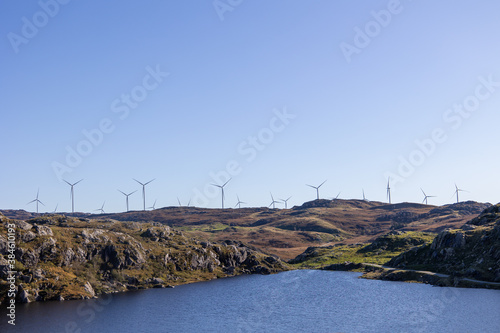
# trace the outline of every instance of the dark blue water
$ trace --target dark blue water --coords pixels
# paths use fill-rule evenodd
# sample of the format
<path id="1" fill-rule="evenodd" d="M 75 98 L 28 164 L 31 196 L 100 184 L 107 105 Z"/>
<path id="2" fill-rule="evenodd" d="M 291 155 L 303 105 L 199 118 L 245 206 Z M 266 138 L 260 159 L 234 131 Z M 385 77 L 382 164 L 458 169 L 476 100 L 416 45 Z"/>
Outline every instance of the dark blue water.
<path id="1" fill-rule="evenodd" d="M 109 295 L 97 300 L 34 303 L 17 306 L 16 328 L 9 326 L 3 310 L 0 325 L 0 332 L 260 332 L 500 332 L 500 291 L 477 289 L 440 288 L 426 285 L 358 279 L 358 273 L 302 270 L 267 276 L 254 275 L 223 279 L 181 286 L 171 289 L 157 289 Z"/>

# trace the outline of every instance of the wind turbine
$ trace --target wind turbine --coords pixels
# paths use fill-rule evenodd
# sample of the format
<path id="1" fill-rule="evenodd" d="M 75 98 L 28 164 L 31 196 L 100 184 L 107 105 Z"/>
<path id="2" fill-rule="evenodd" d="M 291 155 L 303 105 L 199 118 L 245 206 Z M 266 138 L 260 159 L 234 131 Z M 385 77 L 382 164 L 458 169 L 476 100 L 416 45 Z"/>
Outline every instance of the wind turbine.
<path id="1" fill-rule="evenodd" d="M 104 208 L 105 202 L 104 200 L 102 207 L 101 205 L 101 208 L 94 210 L 95 211 L 100 211 L 101 214 L 104 214 L 105 212 L 103 208 Z"/>
<path id="2" fill-rule="evenodd" d="M 339 192 L 336 197 L 330 197 L 327 199 L 334 201 L 334 200 L 338 200 L 339 196 L 340 196 L 341 192 Z"/>
<path id="3" fill-rule="evenodd" d="M 387 197 L 390 205 L 392 203 L 391 200 L 391 193 L 390 182 L 390 178 L 388 179 L 387 188 Z"/>
<path id="4" fill-rule="evenodd" d="M 145 186 L 147 185 L 156 179 L 153 179 L 145 183 L 139 182 L 138 180 L 134 179 L 132 180 L 134 180 L 141 185 L 142 185 L 143 201 L 143 208 L 144 212 L 146 210 L 146 206 L 145 201 L 146 203 Z"/>
<path id="5" fill-rule="evenodd" d="M 307 184 L 306 185 L 312 188 L 316 189 L 317 193 L 317 197 L 318 201 L 320 197 L 319 196 L 319 188 L 328 180 L 326 180 L 318 186 L 314 186 Z"/>
<path id="6" fill-rule="evenodd" d="M 182 207 L 182 205 L 178 196 L 177 199 L 179 207 Z"/>
<path id="7" fill-rule="evenodd" d="M 156 210 L 155 205 L 157 201 L 157 199 L 156 199 L 151 207 L 148 207 L 148 209 L 152 209 L 155 210 L 155 208 Z"/>
<path id="8" fill-rule="evenodd" d="M 459 187 L 455 184 L 456 191 L 455 192 L 452 196 L 454 196 L 456 193 L 457 203 L 459 203 L 459 192 L 466 192 L 468 191 L 458 188 Z"/>
<path id="9" fill-rule="evenodd" d="M 225 200 L 224 192 L 224 188 L 231 179 L 231 178 L 222 185 L 212 184 L 214 186 L 221 188 L 222 194 L 222 209 L 224 209 L 224 198 Z"/>
<path id="10" fill-rule="evenodd" d="M 56 213 L 57 212 L 58 204 L 56 204 L 56 206 L 53 212 L 51 213 Z"/>
<path id="11" fill-rule="evenodd" d="M 237 205 L 240 210 L 241 208 L 241 204 L 246 204 L 246 202 L 242 202 L 237 194 L 238 203 L 237 201 L 237 204 L 234 206 L 237 207 Z"/>
<path id="12" fill-rule="evenodd" d="M 424 198 L 422 202 L 423 204 L 425 201 L 426 206 L 428 203 L 428 198 L 434 197 L 436 196 L 432 196 L 426 195 L 427 194 L 423 191 L 422 187 L 421 190 L 424 196 Z"/>
<path id="13" fill-rule="evenodd" d="M 291 196 L 285 200 L 284 199 L 280 199 L 285 205 L 285 209 L 287 209 L 287 203 L 291 198 L 293 196 Z"/>
<path id="14" fill-rule="evenodd" d="M 72 202 L 72 213 L 74 213 L 74 186 L 76 185 L 84 179 L 82 179 L 80 180 L 79 181 L 72 184 L 65 180 L 64 180 L 69 186 L 70 184 L 71 189 L 70 194 Z"/>
<path id="15" fill-rule="evenodd" d="M 36 212 L 37 214 L 39 210 L 38 209 L 38 204 L 40 203 L 45 206 L 39 199 L 39 190 L 38 188 L 36 198 L 28 203 L 27 204 L 27 205 L 32 203 L 35 202 L 36 202 Z"/>
<path id="16" fill-rule="evenodd" d="M 275 209 L 275 204 L 280 202 L 278 201 L 276 201 L 273 196 L 271 192 L 270 194 L 271 194 L 272 201 L 270 205 L 269 204 L 269 208 L 271 206 L 273 206 L 273 209 Z"/>
<path id="17" fill-rule="evenodd" d="M 129 196 L 136 192 L 137 192 L 137 190 L 132 192 L 128 194 L 125 193 L 120 190 L 117 191 L 121 192 L 121 193 L 126 196 L 126 208 L 128 213 L 129 209 Z"/>
<path id="18" fill-rule="evenodd" d="M 367 201 L 367 198 L 366 200 L 364 189 L 362 189 L 363 197 L 363 201 Z"/>

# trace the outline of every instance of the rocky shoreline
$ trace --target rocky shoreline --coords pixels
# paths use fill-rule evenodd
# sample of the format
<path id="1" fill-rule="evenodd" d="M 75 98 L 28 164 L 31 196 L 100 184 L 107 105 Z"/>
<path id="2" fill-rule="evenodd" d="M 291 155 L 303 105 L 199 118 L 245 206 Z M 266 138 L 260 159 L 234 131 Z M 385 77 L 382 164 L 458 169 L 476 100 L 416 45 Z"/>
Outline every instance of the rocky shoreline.
<path id="1" fill-rule="evenodd" d="M 108 221 L 73 218 L 60 216 L 41 217 L 25 221 L 7 219 L 3 216 L 0 226 L 0 302 L 5 302 L 11 288 L 15 288 L 16 302 L 23 303 L 37 301 L 83 299 L 94 298 L 100 295 L 131 290 L 154 288 L 167 288 L 182 284 L 244 274 L 269 274 L 289 270 L 289 266 L 278 258 L 263 253 L 240 242 L 228 240 L 220 243 L 212 243 L 185 236 L 182 232 L 157 223 L 145 223 Z M 11 266 L 9 260 L 8 229 L 15 233 L 15 266 Z"/>
<path id="2" fill-rule="evenodd" d="M 442 287 L 475 288 L 498 289 L 500 290 L 500 283 L 487 281 L 481 281 L 450 275 L 441 274 L 432 272 L 413 270 L 408 270 L 365 263 L 360 263 L 356 264 L 347 262 L 342 264 L 335 264 L 322 268 L 322 270 L 341 271 L 348 271 L 359 272 L 363 273 L 360 278 L 381 280 L 388 281 L 396 281 L 414 283 L 422 283 Z"/>

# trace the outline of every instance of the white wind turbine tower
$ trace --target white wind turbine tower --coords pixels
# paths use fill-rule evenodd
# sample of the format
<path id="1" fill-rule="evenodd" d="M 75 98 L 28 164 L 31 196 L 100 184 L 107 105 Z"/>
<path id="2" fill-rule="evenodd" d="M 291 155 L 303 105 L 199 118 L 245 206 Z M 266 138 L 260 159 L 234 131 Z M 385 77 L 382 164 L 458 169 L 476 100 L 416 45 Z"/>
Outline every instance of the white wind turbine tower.
<path id="1" fill-rule="evenodd" d="M 291 198 L 293 196 L 291 196 L 285 200 L 284 199 L 280 199 L 285 205 L 285 209 L 287 209 L 287 203 Z"/>
<path id="2" fill-rule="evenodd" d="M 134 179 L 132 180 L 134 180 L 141 185 L 142 185 L 143 201 L 143 209 L 145 212 L 146 208 L 146 203 L 145 205 L 146 200 L 145 187 L 147 185 L 156 179 L 153 179 L 145 183 L 139 182 L 138 180 Z"/>
<path id="3" fill-rule="evenodd" d="M 240 209 L 241 209 L 241 204 L 246 204 L 246 202 L 242 202 L 239 197 L 237 194 L 237 199 L 238 201 L 236 205 L 234 206 L 237 207 Z"/>
<path id="4" fill-rule="evenodd" d="M 458 204 L 459 202 L 459 192 L 468 192 L 468 191 L 458 188 L 458 187 L 455 183 L 455 188 L 456 190 L 452 196 L 455 196 L 456 194 L 457 202 Z"/>
<path id="5" fill-rule="evenodd" d="M 274 210 L 275 208 L 275 204 L 280 202 L 278 201 L 276 201 L 273 196 L 271 192 L 270 194 L 271 194 L 272 201 L 270 205 L 269 206 L 270 208 L 272 205 Z"/>
<path id="6" fill-rule="evenodd" d="M 222 185 L 212 184 L 212 185 L 220 188 L 222 192 L 222 209 L 224 209 L 224 201 L 225 197 L 224 192 L 224 188 L 231 179 L 231 178 Z"/>
<path id="7" fill-rule="evenodd" d="M 434 197 L 436 196 L 432 196 L 426 195 L 427 194 L 423 191 L 422 187 L 421 190 L 424 196 L 424 198 L 422 202 L 423 204 L 425 201 L 426 206 L 428 203 L 428 198 Z"/>
<path id="8" fill-rule="evenodd" d="M 318 186 L 314 186 L 307 184 L 306 185 L 312 188 L 316 189 L 317 195 L 317 197 L 318 201 L 320 197 L 319 194 L 319 188 L 328 180 L 326 180 Z"/>
<path id="9" fill-rule="evenodd" d="M 388 179 L 387 188 L 387 197 L 390 205 L 392 203 L 391 198 L 391 193 L 390 182 L 390 178 Z"/>
<path id="10" fill-rule="evenodd" d="M 98 211 L 102 214 L 106 213 L 105 212 L 103 208 L 104 208 L 105 202 L 104 200 L 102 207 L 101 205 L 101 208 L 95 210 L 93 211 Z"/>
<path id="11" fill-rule="evenodd" d="M 32 203 L 35 202 L 36 202 L 36 213 L 40 212 L 39 211 L 38 206 L 39 203 L 45 206 L 39 199 L 39 190 L 38 188 L 36 198 L 28 203 L 27 204 L 27 205 Z"/>
<path id="12" fill-rule="evenodd" d="M 367 198 L 366 200 L 364 189 L 362 189 L 363 199 L 363 201 L 367 201 Z"/>
<path id="13" fill-rule="evenodd" d="M 126 210 L 128 213 L 129 209 L 129 196 L 136 192 L 137 192 L 137 190 L 132 192 L 128 194 L 125 193 L 120 190 L 117 190 L 124 195 L 125 195 L 126 199 Z"/>
<path id="14" fill-rule="evenodd" d="M 76 185 L 84 179 L 82 179 L 72 184 L 65 180 L 64 180 L 71 188 L 70 192 L 72 203 L 72 213 L 74 213 L 74 186 Z"/>

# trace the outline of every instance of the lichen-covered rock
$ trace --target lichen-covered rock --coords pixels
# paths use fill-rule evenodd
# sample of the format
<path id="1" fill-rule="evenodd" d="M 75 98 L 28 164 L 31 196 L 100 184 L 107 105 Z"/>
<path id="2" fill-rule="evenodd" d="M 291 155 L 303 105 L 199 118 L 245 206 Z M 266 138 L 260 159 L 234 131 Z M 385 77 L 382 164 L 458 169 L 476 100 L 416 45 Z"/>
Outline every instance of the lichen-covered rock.
<path id="1" fill-rule="evenodd" d="M 43 236 L 53 236 L 53 232 L 51 228 L 47 226 L 43 225 L 35 225 L 33 228 L 38 235 Z"/>
<path id="2" fill-rule="evenodd" d="M 266 274 L 287 270 L 288 266 L 276 258 L 266 255 L 237 241 L 226 241 L 221 244 L 216 244 L 187 237 L 178 231 L 158 224 L 146 224 L 145 231 L 140 231 L 137 224 L 94 221 L 86 221 L 75 220 L 70 223 L 60 216 L 54 217 L 45 217 L 32 220 L 33 226 L 20 223 L 17 231 L 18 239 L 15 255 L 19 268 L 17 280 L 23 283 L 18 302 L 91 298 L 103 293 L 155 287 L 162 287 L 232 275 L 253 273 Z M 0 255 L 0 275 L 8 273 L 8 266 L 5 257 Z M 0 250 L 7 233 L 5 226 L 0 224 Z M 5 293 L 0 290 L 0 303 L 5 297 Z"/>

